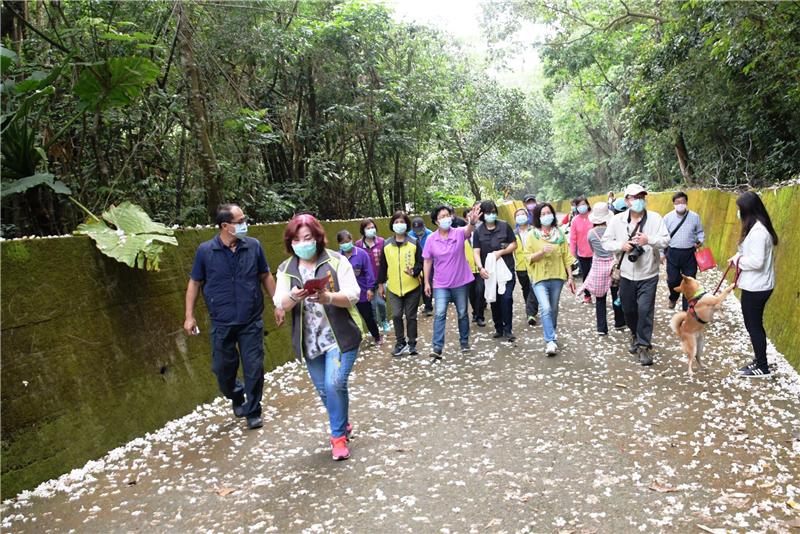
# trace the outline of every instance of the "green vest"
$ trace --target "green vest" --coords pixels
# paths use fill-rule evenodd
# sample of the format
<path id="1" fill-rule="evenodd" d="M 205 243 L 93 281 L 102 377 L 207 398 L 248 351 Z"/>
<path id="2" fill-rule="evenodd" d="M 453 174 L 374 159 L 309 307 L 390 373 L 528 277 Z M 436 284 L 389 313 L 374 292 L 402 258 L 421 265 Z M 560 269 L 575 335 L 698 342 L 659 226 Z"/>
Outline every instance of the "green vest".
<path id="1" fill-rule="evenodd" d="M 340 353 L 348 352 L 358 347 L 362 339 L 362 322 L 355 305 L 345 309 L 334 305 L 323 304 L 326 316 L 336 340 Z M 349 261 L 338 253 L 327 249 L 318 257 L 314 278 L 329 277 L 328 291 L 333 292 L 339 291 L 339 284 L 337 271 L 340 261 Z M 292 344 L 297 358 L 302 360 L 304 356 L 303 327 L 303 314 L 305 310 L 304 301 L 300 301 L 297 305 L 292 308 Z M 290 289 L 296 287 L 300 289 L 303 285 L 299 270 L 299 260 L 295 255 L 281 263 L 278 269 L 277 277 L 284 277 L 289 280 Z"/>

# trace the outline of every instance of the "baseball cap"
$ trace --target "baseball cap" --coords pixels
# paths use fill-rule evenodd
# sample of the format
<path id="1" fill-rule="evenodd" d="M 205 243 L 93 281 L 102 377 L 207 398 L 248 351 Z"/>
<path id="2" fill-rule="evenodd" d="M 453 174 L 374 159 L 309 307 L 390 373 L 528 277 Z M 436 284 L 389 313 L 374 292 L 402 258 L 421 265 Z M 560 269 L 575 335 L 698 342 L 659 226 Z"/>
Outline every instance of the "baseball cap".
<path id="1" fill-rule="evenodd" d="M 415 228 L 421 228 L 425 226 L 424 220 L 420 217 L 416 217 L 412 219 L 412 227 Z"/>
<path id="2" fill-rule="evenodd" d="M 646 189 L 642 186 L 638 184 L 634 183 L 629 185 L 625 189 L 624 194 L 627 198 L 627 196 L 635 196 L 641 193 L 647 193 Z"/>
<path id="3" fill-rule="evenodd" d="M 526 203 L 529 201 L 534 201 L 537 199 L 536 198 L 535 194 L 526 194 L 523 199 L 523 202 Z"/>

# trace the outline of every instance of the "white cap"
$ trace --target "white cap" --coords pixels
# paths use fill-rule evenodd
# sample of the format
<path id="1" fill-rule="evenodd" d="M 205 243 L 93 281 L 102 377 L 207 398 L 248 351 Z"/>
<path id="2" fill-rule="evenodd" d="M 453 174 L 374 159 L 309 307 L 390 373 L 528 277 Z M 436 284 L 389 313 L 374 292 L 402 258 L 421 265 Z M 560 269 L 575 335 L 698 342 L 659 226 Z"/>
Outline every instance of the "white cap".
<path id="1" fill-rule="evenodd" d="M 646 189 L 638 184 L 634 183 L 629 185 L 625 188 L 624 194 L 626 197 L 631 196 L 635 196 L 641 193 L 647 193 Z"/>

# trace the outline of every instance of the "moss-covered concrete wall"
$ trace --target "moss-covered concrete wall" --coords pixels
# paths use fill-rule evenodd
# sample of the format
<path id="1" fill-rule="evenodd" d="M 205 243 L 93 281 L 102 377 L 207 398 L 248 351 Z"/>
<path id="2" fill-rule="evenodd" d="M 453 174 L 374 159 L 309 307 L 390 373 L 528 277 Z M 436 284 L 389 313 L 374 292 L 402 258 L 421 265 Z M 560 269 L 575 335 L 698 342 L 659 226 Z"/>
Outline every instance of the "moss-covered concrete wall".
<path id="1" fill-rule="evenodd" d="M 800 283 L 800 278 L 797 274 L 797 267 L 800 261 L 800 187 L 796 185 L 777 189 L 768 189 L 760 191 L 762 199 L 769 213 L 780 240 L 775 252 L 776 288 L 768 303 L 765 314 L 765 327 L 769 337 L 795 368 L 800 370 Z M 736 253 L 741 226 L 737 218 L 736 194 L 715 190 L 686 190 L 689 200 L 689 208 L 701 214 L 706 236 L 706 243 L 712 250 L 717 263 L 724 269 L 726 260 Z M 648 194 L 648 209 L 664 214 L 672 210 L 672 192 Z M 569 200 L 553 203 L 558 212 L 568 212 Z M 590 198 L 590 203 L 605 201 L 607 197 L 603 195 Z"/>
<path id="2" fill-rule="evenodd" d="M 8 241 L 0 243 L 2 334 L 0 344 L 2 355 L 2 499 L 81 465 L 130 440 L 187 413 L 218 395 L 210 364 L 209 324 L 202 297 L 196 311 L 202 335 L 189 338 L 182 333 L 184 294 L 196 247 L 216 233 L 214 229 L 176 231 L 179 247 L 166 247 L 159 273 L 148 273 L 126 267 L 100 254 L 89 237 Z M 266 369 L 270 370 L 292 358 L 287 327 L 276 330 L 269 299 L 264 317 L 269 334 L 265 337 Z M 284 224 L 251 226 L 250 235 L 260 240 L 273 269 L 286 257 L 282 241 Z M 324 223 L 332 248 L 336 248 L 335 233 L 344 227 L 358 237 L 358 221 Z M 378 220 L 380 234 L 389 232 L 386 220 Z"/>
<path id="3" fill-rule="evenodd" d="M 2 495 L 3 499 L 63 473 L 179 416 L 219 395 L 210 369 L 209 326 L 202 299 L 196 312 L 203 336 L 187 338 L 182 332 L 184 293 L 196 246 L 216 233 L 211 229 L 177 231 L 179 246 L 167 248 L 158 273 L 135 271 L 100 254 L 90 239 L 83 237 L 2 242 L 0 246 L 2 334 L 0 341 L 2 360 Z M 800 187 L 764 191 L 763 197 L 782 241 L 777 250 L 777 289 L 767 308 L 766 324 L 771 340 L 800 369 L 800 279 L 794 272 L 800 257 L 800 217 L 796 208 L 800 203 Z M 713 190 L 688 191 L 691 208 L 702 214 L 708 241 L 720 263 L 735 253 L 739 227 L 736 218 L 735 195 Z M 292 358 L 287 327 L 276 331 L 269 301 L 264 316 L 269 335 L 265 337 L 267 370 Z M 284 224 L 251 226 L 250 235 L 260 240 L 274 269 L 286 256 L 282 241 Z M 358 221 L 324 223 L 332 249 L 336 248 L 335 233 L 344 227 L 358 237 Z M 671 209 L 671 193 L 650 194 L 648 207 L 664 214 Z M 522 202 L 500 205 L 500 216 L 513 223 L 513 212 Z M 381 236 L 389 233 L 388 220 L 376 220 Z M 569 203 L 559 202 L 556 208 L 565 212 Z"/>

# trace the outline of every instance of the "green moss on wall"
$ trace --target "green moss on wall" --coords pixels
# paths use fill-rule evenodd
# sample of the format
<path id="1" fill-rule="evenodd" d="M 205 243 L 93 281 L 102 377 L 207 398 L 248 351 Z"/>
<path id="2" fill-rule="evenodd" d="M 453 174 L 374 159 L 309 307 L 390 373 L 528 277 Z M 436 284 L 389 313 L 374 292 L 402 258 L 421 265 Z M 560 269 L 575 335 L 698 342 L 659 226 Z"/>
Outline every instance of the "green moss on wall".
<path id="1" fill-rule="evenodd" d="M 158 274 L 133 270 L 100 254 L 90 239 L 82 237 L 4 242 L 0 243 L 2 334 L 2 499 L 80 465 L 191 410 L 218 395 L 211 369 L 208 336 L 186 338 L 182 332 L 184 293 L 196 246 L 215 235 L 215 229 L 177 231 L 179 247 L 167 247 Z M 800 314 L 800 278 L 793 273 L 800 256 L 800 217 L 797 213 L 800 187 L 764 192 L 763 197 L 782 241 L 776 251 L 777 288 L 766 311 L 766 324 L 771 340 L 800 369 Z M 735 253 L 739 230 L 734 195 L 714 190 L 689 191 L 690 206 L 702 215 L 708 243 L 720 263 Z M 267 370 L 292 359 L 288 326 L 276 330 L 269 299 L 265 313 Z M 284 224 L 251 226 L 250 235 L 260 240 L 273 269 L 287 256 L 283 243 Z M 335 232 L 346 228 L 358 239 L 359 221 L 324 222 L 330 248 L 337 248 Z M 649 208 L 664 214 L 671 209 L 671 193 L 650 194 Z M 522 205 L 521 201 L 500 205 L 500 216 L 513 224 L 513 211 Z M 210 332 L 202 298 L 196 313 L 203 333 Z M 376 220 L 380 235 L 389 235 L 388 219 Z M 556 203 L 558 211 L 568 210 L 568 201 Z M 604 195 L 590 198 L 591 203 L 605 200 Z"/>
<path id="2" fill-rule="evenodd" d="M 0 249 L 2 268 L 2 385 L 2 499 L 75 468 L 117 446 L 190 412 L 194 407 L 217 396 L 216 382 L 210 370 L 209 322 L 201 297 L 196 313 L 203 336 L 187 338 L 182 332 L 184 294 L 196 247 L 216 233 L 214 229 L 177 231 L 179 247 L 166 247 L 159 273 L 135 271 L 100 254 L 90 239 L 83 237 L 2 242 Z M 276 330 L 269 299 L 264 317 L 267 330 L 265 364 L 268 371 L 293 358 L 287 326 Z M 273 269 L 287 256 L 283 244 L 284 224 L 251 226 L 250 235 L 260 240 Z M 345 227 L 358 239 L 358 221 L 324 223 L 331 247 L 337 249 L 335 233 Z M 387 220 L 377 220 L 381 233 L 388 232 Z"/>

